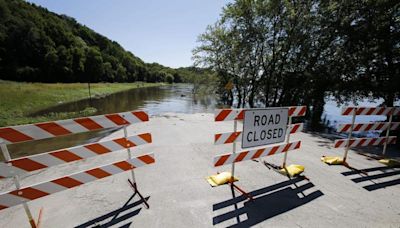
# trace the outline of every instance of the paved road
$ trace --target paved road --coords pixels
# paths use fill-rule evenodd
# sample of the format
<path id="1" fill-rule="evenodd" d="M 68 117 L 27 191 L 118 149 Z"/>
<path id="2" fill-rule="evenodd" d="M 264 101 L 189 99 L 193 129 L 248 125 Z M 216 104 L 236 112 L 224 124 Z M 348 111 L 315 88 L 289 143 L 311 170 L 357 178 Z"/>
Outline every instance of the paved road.
<path id="1" fill-rule="evenodd" d="M 42 227 L 92 227 L 96 225 L 119 227 L 246 227 L 250 226 L 269 227 L 400 227 L 400 169 L 387 169 L 377 162 L 350 151 L 348 163 L 360 169 L 367 169 L 369 176 L 360 175 L 342 166 L 328 166 L 319 161 L 321 155 L 341 155 L 343 150 L 331 148 L 331 141 L 311 134 L 301 133 L 292 136 L 292 140 L 303 140 L 301 149 L 289 152 L 288 163 L 303 164 L 306 168 L 305 175 L 311 180 L 290 179 L 266 168 L 261 162 L 247 161 L 236 164 L 236 173 L 240 180 L 237 184 L 254 196 L 255 201 L 250 202 L 226 186 L 211 188 L 204 178 L 219 171 L 229 171 L 231 166 L 224 166 L 217 169 L 212 167 L 213 155 L 230 152 L 231 145 L 213 146 L 213 133 L 232 131 L 232 122 L 214 123 L 212 114 L 167 114 L 162 116 L 152 118 L 150 122 L 136 125 L 129 128 L 130 134 L 152 132 L 154 143 L 135 149 L 135 155 L 153 151 L 156 155 L 156 164 L 135 170 L 138 185 L 142 194 L 149 198 L 150 209 L 145 209 L 137 196 L 132 197 L 132 192 L 127 183 L 129 172 L 110 177 L 33 201 L 29 204 L 37 217 L 39 208 L 43 207 Z M 120 151 L 83 162 L 51 168 L 34 175 L 23 177 L 23 184 L 27 185 L 59 177 L 69 173 L 87 169 L 126 158 L 126 151 Z M 12 208 L 0 211 L 0 227 L 29 227 L 22 206 Z M 268 162 L 280 164 L 283 158 L 282 154 L 266 158 Z M 3 181 L 1 192 L 10 189 L 13 185 L 8 181 Z M 111 136 L 122 136 L 121 131 Z"/>

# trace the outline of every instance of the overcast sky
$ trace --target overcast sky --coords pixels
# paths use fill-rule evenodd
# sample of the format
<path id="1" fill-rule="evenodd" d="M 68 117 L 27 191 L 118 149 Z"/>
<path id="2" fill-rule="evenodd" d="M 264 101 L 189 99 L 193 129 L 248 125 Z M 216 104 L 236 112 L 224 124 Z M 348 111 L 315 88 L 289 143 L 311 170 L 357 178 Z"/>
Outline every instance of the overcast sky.
<path id="1" fill-rule="evenodd" d="M 205 31 L 206 26 L 213 23 L 218 19 L 223 7 L 229 0 L 112 0 L 29 0 L 29 1 L 46 8 L 53 12 L 70 16 L 74 18 L 80 23 L 85 25 L 97 32 L 117 42 L 147 63 L 155 62 L 171 67 L 192 66 L 191 51 L 196 45 L 197 36 Z"/>

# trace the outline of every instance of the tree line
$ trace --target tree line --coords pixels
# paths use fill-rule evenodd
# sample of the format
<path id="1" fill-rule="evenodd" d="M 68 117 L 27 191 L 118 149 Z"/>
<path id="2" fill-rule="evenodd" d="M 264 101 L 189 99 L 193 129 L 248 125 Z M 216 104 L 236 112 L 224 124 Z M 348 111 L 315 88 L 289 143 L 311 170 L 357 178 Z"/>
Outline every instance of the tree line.
<path id="1" fill-rule="evenodd" d="M 184 77 L 189 69 L 174 69 L 155 63 L 149 64 L 127 51 L 116 42 L 109 39 L 78 23 L 75 19 L 68 16 L 55 14 L 40 6 L 20 0 L 0 0 L 0 79 L 17 81 L 38 82 L 128 82 L 140 81 L 153 82 L 180 82 L 185 81 Z"/>
<path id="2" fill-rule="evenodd" d="M 199 45 L 193 51 L 197 66 L 208 67 L 215 71 L 218 78 L 218 93 L 222 100 L 237 107 L 253 107 L 299 105 L 305 104 L 312 108 L 311 117 L 314 128 L 318 127 L 327 95 L 333 96 L 340 102 L 362 98 L 384 98 L 384 105 L 393 106 L 393 102 L 400 97 L 400 78 L 399 74 L 400 52 L 400 2 L 387 0 L 333 1 L 310 0 L 238 0 L 225 6 L 219 20 L 214 24 L 209 26 L 204 33 L 199 36 Z"/>

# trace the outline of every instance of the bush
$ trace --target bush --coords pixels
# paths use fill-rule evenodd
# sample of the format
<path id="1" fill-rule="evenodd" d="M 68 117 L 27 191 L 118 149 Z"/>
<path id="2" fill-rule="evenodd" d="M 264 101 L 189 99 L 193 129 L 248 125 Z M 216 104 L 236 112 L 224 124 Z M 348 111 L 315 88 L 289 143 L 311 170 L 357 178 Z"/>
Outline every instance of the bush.
<path id="1" fill-rule="evenodd" d="M 170 84 L 172 84 L 174 82 L 174 78 L 173 75 L 169 74 L 167 74 L 167 76 L 165 78 L 166 82 Z"/>

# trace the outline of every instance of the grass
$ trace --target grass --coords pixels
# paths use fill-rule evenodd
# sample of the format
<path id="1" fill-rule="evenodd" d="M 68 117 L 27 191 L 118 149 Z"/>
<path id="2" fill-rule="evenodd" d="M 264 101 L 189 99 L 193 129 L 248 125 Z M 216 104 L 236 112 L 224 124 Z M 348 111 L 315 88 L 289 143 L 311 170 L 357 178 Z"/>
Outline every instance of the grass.
<path id="1" fill-rule="evenodd" d="M 87 83 L 72 83 L 68 84 L 62 83 L 53 84 L 39 83 L 25 83 L 5 81 L 0 81 L 0 126 L 7 126 L 62 119 L 71 118 L 79 116 L 87 116 L 96 112 L 96 109 L 90 108 L 77 112 L 50 114 L 45 116 L 33 117 L 27 116 L 31 113 L 60 104 L 89 98 Z M 148 83 L 136 82 L 134 83 L 95 83 L 91 84 L 91 91 L 92 97 L 100 97 L 125 90 L 137 88 L 162 85 L 162 83 Z"/>

